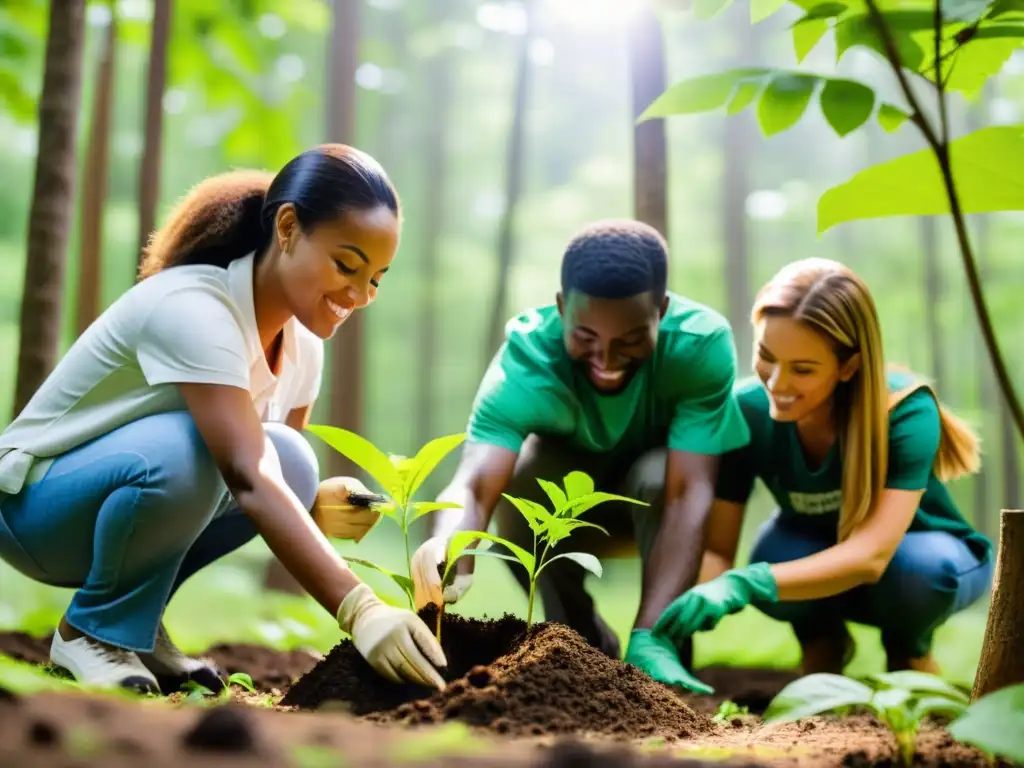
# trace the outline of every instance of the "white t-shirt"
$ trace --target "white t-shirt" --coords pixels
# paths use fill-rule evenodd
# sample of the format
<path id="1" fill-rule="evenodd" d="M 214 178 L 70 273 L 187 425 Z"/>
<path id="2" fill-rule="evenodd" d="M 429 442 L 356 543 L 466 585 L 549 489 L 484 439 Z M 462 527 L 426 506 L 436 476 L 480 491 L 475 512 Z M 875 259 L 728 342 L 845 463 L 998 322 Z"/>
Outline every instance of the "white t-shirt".
<path id="1" fill-rule="evenodd" d="M 254 253 L 231 263 L 227 269 L 204 265 L 177 266 L 141 281 L 121 296 L 79 337 L 20 414 L 0 436 L 0 493 L 17 494 L 40 461 L 58 456 L 130 422 L 149 415 L 187 409 L 174 383 L 207 383 L 234 386 L 249 391 L 262 421 L 283 421 L 291 410 L 311 404 L 320 392 L 323 364 L 323 341 L 292 318 L 284 327 L 279 376 L 273 376 L 260 344 L 255 317 L 253 291 Z"/>

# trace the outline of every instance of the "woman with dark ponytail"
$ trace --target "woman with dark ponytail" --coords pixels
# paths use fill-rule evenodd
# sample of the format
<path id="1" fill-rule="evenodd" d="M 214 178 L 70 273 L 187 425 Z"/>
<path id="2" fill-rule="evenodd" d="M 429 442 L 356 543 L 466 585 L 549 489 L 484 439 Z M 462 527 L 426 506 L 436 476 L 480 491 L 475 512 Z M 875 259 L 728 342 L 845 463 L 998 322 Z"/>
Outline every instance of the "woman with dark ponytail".
<path id="1" fill-rule="evenodd" d="M 51 660 L 84 684 L 169 692 L 189 678 L 218 690 L 224 685 L 220 673 L 207 661 L 187 657 L 172 644 L 161 622 L 166 603 L 186 578 L 259 534 L 302 586 L 333 615 L 367 661 L 384 677 L 441 687 L 445 656 L 430 631 L 414 613 L 384 605 L 336 553 L 309 513 L 328 493 L 334 519 L 323 529 L 358 539 L 372 523 L 374 513 L 345 505 L 349 491 L 364 490 L 355 479 L 320 482 L 315 454 L 300 434 L 320 387 L 324 344 L 349 314 L 371 303 L 398 247 L 402 219 L 397 195 L 385 172 L 371 157 L 349 147 L 326 144 L 295 157 L 278 174 L 231 172 L 205 180 L 186 195 L 147 247 L 137 283 L 114 303 L 75 343 L 14 422 L 0 436 L 0 557 L 32 579 L 77 590 L 51 642 Z"/>

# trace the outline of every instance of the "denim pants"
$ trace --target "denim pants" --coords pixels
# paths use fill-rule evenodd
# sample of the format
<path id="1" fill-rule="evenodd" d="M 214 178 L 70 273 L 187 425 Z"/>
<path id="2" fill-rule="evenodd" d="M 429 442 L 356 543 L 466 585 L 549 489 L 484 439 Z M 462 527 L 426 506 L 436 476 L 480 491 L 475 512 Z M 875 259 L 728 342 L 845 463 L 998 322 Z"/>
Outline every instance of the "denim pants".
<path id="1" fill-rule="evenodd" d="M 634 542 L 642 561 L 646 562 L 660 527 L 667 453 L 665 448 L 652 449 L 630 460 L 572 449 L 556 437 L 530 435 L 520 450 L 512 478 L 505 492 L 511 496 L 532 500 L 550 508 L 550 500 L 538 482 L 538 478 L 548 480 L 561 487 L 564 476 L 574 470 L 584 471 L 593 478 L 596 490 L 615 493 L 649 503 L 648 507 L 618 502 L 603 503 L 586 512 L 582 519 L 604 527 L 610 536 L 590 528 L 578 528 L 560 551 L 584 551 L 602 558 L 622 553 L 623 545 Z M 565 624 L 578 632 L 593 646 L 614 658 L 621 658 L 619 638 L 601 617 L 584 585 L 587 572 L 571 559 L 560 559 L 547 566 L 537 580 L 537 593 L 542 602 L 546 619 Z M 496 504 L 494 515 L 499 535 L 533 552 L 533 534 L 522 516 L 511 503 L 503 499 Z M 519 564 L 506 563 L 525 592 L 529 587 L 528 575 Z"/>
<path id="2" fill-rule="evenodd" d="M 827 636 L 840 636 L 845 630 L 844 622 L 848 620 L 880 628 L 883 645 L 891 655 L 919 658 L 930 653 L 934 631 L 953 614 L 968 607 L 982 596 L 992 581 L 994 566 L 992 558 L 982 561 L 959 539 L 944 531 L 918 531 L 905 534 L 882 577 L 875 583 L 860 586 L 829 598 L 803 601 L 755 602 L 756 607 L 773 618 L 791 623 L 798 640 L 804 643 Z M 775 514 L 758 532 L 749 562 L 781 563 L 812 555 L 836 544 L 835 533 L 804 526 Z"/>
<path id="3" fill-rule="evenodd" d="M 76 590 L 64 617 L 72 627 L 107 644 L 138 652 L 151 652 L 165 606 L 178 587 L 195 572 L 254 538 L 256 529 L 231 496 L 188 411 L 145 416 L 56 458 L 42 477 L 12 496 L 0 494 L 0 557 L 32 579 Z M 299 433 L 283 424 L 264 423 L 268 446 L 277 452 L 285 481 L 307 510 L 312 508 L 319 484 L 317 460 L 311 447 Z"/>

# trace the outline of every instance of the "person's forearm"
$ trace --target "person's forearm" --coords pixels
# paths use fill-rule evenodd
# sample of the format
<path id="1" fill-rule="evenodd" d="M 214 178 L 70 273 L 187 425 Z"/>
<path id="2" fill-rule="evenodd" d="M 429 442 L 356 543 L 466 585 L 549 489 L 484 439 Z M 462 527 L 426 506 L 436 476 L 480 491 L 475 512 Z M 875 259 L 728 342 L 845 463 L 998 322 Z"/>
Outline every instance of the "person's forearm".
<path id="1" fill-rule="evenodd" d="M 471 488 L 461 482 L 453 482 L 438 495 L 437 501 L 458 504 L 458 508 L 442 509 L 432 515 L 432 536 L 449 536 L 461 530 L 477 530 L 486 531 L 490 521 L 491 511 L 483 508 Z"/>
<path id="2" fill-rule="evenodd" d="M 659 528 L 648 559 L 644 566 L 641 600 L 634 628 L 643 629 L 651 628 L 671 601 L 695 584 L 701 563 L 704 541 L 704 531 L 713 496 L 713 487 L 709 484 L 691 484 L 678 497 L 666 501 Z"/>
<path id="3" fill-rule="evenodd" d="M 798 601 L 818 599 L 834 596 L 875 580 L 881 575 L 887 561 L 866 541 L 857 536 L 807 557 L 772 565 L 771 569 L 778 588 L 778 600 L 783 601 Z"/>
<path id="4" fill-rule="evenodd" d="M 249 482 L 242 484 L 249 487 L 234 491 L 241 509 L 250 517 L 256 529 L 274 554 L 307 592 L 332 616 L 336 616 L 341 603 L 345 596 L 361 582 L 333 548 L 298 500 L 285 485 L 257 471 Z"/>

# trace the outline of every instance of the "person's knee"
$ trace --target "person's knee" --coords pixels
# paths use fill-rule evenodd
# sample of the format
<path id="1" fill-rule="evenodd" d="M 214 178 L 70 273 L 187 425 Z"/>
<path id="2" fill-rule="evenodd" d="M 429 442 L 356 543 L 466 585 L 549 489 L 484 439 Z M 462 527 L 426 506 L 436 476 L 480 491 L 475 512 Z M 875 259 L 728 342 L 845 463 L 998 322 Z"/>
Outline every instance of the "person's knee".
<path id="1" fill-rule="evenodd" d="M 286 425 L 277 423 L 269 423 L 264 425 L 266 435 L 278 456 L 283 478 L 292 491 L 307 510 L 312 509 L 319 487 L 319 468 L 316 455 L 309 443 L 299 432 Z"/>
<path id="2" fill-rule="evenodd" d="M 803 558 L 824 550 L 834 543 L 812 531 L 805 530 L 781 519 L 777 511 L 757 532 L 750 556 L 750 562 L 781 563 Z"/>

